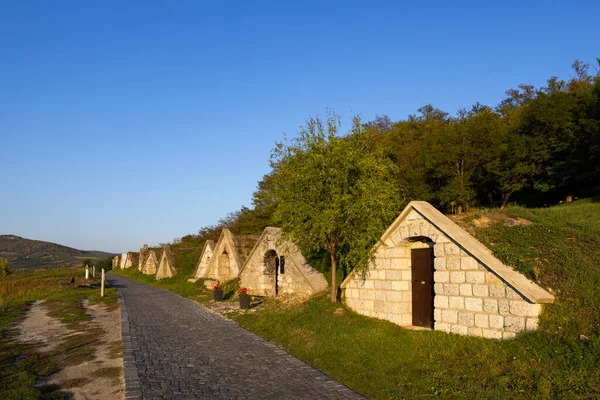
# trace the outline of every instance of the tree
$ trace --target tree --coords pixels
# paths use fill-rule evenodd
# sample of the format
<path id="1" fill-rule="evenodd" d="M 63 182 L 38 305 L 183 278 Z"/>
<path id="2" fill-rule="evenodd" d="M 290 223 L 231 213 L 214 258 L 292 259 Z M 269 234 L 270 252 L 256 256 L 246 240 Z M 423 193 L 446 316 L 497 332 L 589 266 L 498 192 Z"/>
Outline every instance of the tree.
<path id="1" fill-rule="evenodd" d="M 105 269 L 103 270 L 108 271 L 112 270 L 112 257 L 108 257 L 110 258 L 106 258 L 100 261 L 96 264 L 97 270 Z"/>
<path id="2" fill-rule="evenodd" d="M 340 117 L 328 110 L 325 121 L 319 118 L 309 118 L 296 139 L 277 144 L 272 152 L 271 165 L 273 169 L 271 185 L 274 207 L 274 217 L 286 234 L 302 248 L 326 250 L 331 260 L 331 301 L 337 301 L 337 288 L 336 275 L 338 266 L 348 269 L 352 267 L 361 268 L 366 266 L 374 243 L 405 203 L 404 191 L 395 179 L 396 173 L 394 164 L 380 151 L 370 143 L 368 134 L 363 130 L 359 118 L 355 116 L 351 134 L 339 137 Z"/>

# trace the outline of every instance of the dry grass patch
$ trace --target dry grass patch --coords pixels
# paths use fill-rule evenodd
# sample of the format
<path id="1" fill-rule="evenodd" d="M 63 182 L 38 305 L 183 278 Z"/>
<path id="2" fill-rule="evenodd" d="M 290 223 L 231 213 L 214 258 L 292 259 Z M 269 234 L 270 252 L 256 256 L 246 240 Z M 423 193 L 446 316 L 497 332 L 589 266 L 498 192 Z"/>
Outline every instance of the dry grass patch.
<path id="1" fill-rule="evenodd" d="M 83 298 L 94 308 L 113 310 L 118 308 L 117 290 L 106 285 L 106 297 L 102 298 L 96 281 L 77 278 L 74 286 L 70 284 L 72 276 L 84 272 L 71 269 L 64 269 L 11 275 L 0 279 L 0 399 L 48 399 L 69 398 L 93 384 L 92 374 L 80 373 L 87 368 L 99 368 L 93 361 L 105 357 L 100 350 L 105 344 L 102 338 L 107 332 L 96 323 L 97 319 L 90 314 L 82 301 Z M 24 342 L 19 340 L 19 328 L 28 320 L 28 312 L 35 307 L 40 308 L 34 318 L 42 322 L 27 325 L 25 336 L 29 339 Z M 39 306 L 40 299 L 44 299 L 43 306 Z M 97 388 L 93 388 L 89 393 L 97 392 Z M 106 390 L 114 391 L 112 386 Z M 54 332 L 52 326 L 57 328 Z"/>
<path id="2" fill-rule="evenodd" d="M 122 358 L 123 354 L 122 342 L 120 340 L 118 341 L 114 341 L 108 344 L 107 348 L 108 350 L 107 356 L 112 359 Z"/>
<path id="3" fill-rule="evenodd" d="M 75 378 L 73 379 L 69 379 L 58 383 L 58 386 L 62 389 L 68 389 L 79 388 L 84 386 L 90 382 L 90 379 L 86 378 Z"/>
<path id="4" fill-rule="evenodd" d="M 92 373 L 92 376 L 102 378 L 104 378 L 119 379 L 123 373 L 123 368 L 121 367 L 106 367 L 97 370 Z"/>

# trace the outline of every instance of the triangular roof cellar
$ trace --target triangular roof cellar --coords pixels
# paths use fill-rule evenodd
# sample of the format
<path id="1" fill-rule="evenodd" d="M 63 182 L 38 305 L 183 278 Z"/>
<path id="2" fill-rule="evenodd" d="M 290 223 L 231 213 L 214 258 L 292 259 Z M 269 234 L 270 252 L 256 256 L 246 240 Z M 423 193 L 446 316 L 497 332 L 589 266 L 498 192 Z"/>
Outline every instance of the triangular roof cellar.
<path id="1" fill-rule="evenodd" d="M 123 268 L 126 269 L 138 264 L 138 253 L 132 252 L 128 252 L 126 258 Z"/>
<path id="2" fill-rule="evenodd" d="M 308 264 L 297 246 L 290 241 L 282 238 L 282 229 L 273 227 L 266 227 L 246 261 L 240 274 L 241 286 L 247 288 L 249 294 L 260 296 L 275 296 L 281 294 L 313 294 L 325 290 L 328 284 L 324 276 Z"/>
<path id="3" fill-rule="evenodd" d="M 208 266 L 212 257 L 215 246 L 215 242 L 212 240 L 207 240 L 205 243 L 198 261 L 194 274 L 194 278 L 197 279 L 204 277 L 207 271 Z"/>
<path id="4" fill-rule="evenodd" d="M 158 280 L 166 278 L 170 278 L 176 275 L 177 271 L 174 266 L 174 259 L 169 245 L 164 245 L 159 264 L 156 274 L 156 279 Z"/>
<path id="5" fill-rule="evenodd" d="M 143 266 L 141 272 L 147 275 L 155 275 L 159 264 L 154 250 L 149 250 L 149 251 Z"/>
<path id="6" fill-rule="evenodd" d="M 388 320 L 402 326 L 415 326 L 466 335 L 503 339 L 513 338 L 519 332 L 537 329 L 539 315 L 542 311 L 542 303 L 553 303 L 554 296 L 512 268 L 503 264 L 486 247 L 427 202 L 412 201 L 386 231 L 374 248 L 374 258 L 366 271 L 352 272 L 341 285 L 346 304 L 360 314 Z"/>
<path id="7" fill-rule="evenodd" d="M 142 272 L 142 270 L 150 251 L 147 244 L 143 244 L 145 245 L 141 248 L 140 248 L 138 264 L 138 270 Z"/>
<path id="8" fill-rule="evenodd" d="M 232 279 L 238 276 L 240 271 L 252 248 L 258 238 L 254 236 L 234 235 L 227 229 L 223 229 L 215 248 L 204 277 L 222 282 Z"/>
<path id="9" fill-rule="evenodd" d="M 125 263 L 127 259 L 127 253 L 123 253 L 120 255 L 119 264 L 120 262 L 119 267 L 120 269 L 124 269 L 125 267 Z"/>

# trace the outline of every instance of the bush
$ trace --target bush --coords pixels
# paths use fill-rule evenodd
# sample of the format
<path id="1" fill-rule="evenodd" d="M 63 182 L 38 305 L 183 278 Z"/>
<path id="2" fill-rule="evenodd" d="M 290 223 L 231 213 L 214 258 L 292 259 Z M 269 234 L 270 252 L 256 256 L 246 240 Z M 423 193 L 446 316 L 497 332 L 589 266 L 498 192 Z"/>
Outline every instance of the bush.
<path id="1" fill-rule="evenodd" d="M 8 268 L 8 260 L 0 260 L 0 278 L 2 278 L 8 275 L 10 272 Z"/>

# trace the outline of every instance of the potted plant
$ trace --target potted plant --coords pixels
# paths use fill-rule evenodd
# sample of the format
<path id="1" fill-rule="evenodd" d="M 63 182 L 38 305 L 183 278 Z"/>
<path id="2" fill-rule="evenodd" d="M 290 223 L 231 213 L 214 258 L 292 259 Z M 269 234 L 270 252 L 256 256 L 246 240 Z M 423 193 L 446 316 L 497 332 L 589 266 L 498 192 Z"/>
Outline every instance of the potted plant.
<path id="1" fill-rule="evenodd" d="M 247 290 L 246 288 L 242 288 L 239 292 L 239 296 L 240 308 L 243 309 L 249 309 L 250 305 L 251 296 L 247 294 Z"/>
<path id="2" fill-rule="evenodd" d="M 221 301 L 223 298 L 223 290 L 219 284 L 220 283 L 218 283 L 214 285 L 213 290 L 213 299 L 216 301 Z"/>

